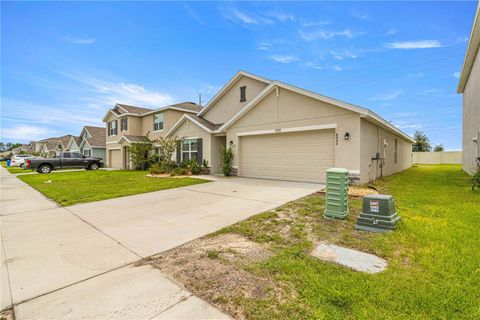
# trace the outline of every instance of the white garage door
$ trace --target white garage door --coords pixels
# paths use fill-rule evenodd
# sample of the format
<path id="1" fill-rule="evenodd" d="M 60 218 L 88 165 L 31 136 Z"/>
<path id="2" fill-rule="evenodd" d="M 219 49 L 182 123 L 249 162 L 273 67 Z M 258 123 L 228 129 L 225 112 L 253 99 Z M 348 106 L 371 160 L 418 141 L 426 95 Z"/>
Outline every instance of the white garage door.
<path id="1" fill-rule="evenodd" d="M 122 157 L 121 150 L 110 150 L 109 159 L 109 167 L 118 169 L 122 169 Z"/>
<path id="2" fill-rule="evenodd" d="M 334 130 L 319 130 L 315 131 L 310 131 L 249 136 L 244 136 L 240 138 L 241 144 L 241 162 L 240 172 L 241 176 L 246 177 L 309 182 L 325 183 L 325 170 L 334 166 L 335 138 Z"/>

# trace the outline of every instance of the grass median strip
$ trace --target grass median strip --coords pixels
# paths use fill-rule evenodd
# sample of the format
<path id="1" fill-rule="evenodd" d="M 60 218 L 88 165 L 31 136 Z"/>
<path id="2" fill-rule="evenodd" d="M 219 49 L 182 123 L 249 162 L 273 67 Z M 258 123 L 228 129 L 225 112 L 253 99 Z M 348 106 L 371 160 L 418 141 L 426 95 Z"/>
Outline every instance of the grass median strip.
<path id="1" fill-rule="evenodd" d="M 378 181 L 376 185 L 383 193 L 391 194 L 396 198 L 398 212 L 402 219 L 396 231 L 388 234 L 379 234 L 355 231 L 354 225 L 361 208 L 361 199 L 350 198 L 351 212 L 346 221 L 323 219 L 324 195 L 314 194 L 290 203 L 273 211 L 263 213 L 148 261 L 183 284 L 192 292 L 239 319 L 474 319 L 480 316 L 478 301 L 480 294 L 480 255 L 477 250 L 480 239 L 480 192 L 472 192 L 470 179 L 458 165 L 418 166 Z M 354 271 L 342 266 L 314 258 L 310 254 L 316 243 L 323 241 L 378 255 L 388 261 L 387 270 L 374 275 Z"/>
<path id="2" fill-rule="evenodd" d="M 31 172 L 31 170 L 24 170 L 23 168 L 19 167 L 15 167 L 7 166 L 5 161 L 2 161 L 1 163 L 2 167 L 3 167 L 11 173 L 13 174 L 22 173 Z"/>
<path id="3" fill-rule="evenodd" d="M 149 192 L 181 187 L 208 182 L 207 180 L 192 178 L 149 178 L 145 176 L 147 172 L 139 171 L 108 171 L 101 170 L 97 171 L 89 171 L 71 172 L 48 174 L 22 175 L 17 177 L 59 204 L 63 206 L 96 201 Z"/>

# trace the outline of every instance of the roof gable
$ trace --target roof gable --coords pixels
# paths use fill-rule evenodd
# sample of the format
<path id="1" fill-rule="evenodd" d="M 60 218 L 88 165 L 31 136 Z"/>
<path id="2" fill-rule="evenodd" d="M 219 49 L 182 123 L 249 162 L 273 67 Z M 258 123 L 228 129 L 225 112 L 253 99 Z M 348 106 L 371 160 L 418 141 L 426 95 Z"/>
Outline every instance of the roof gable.
<path id="1" fill-rule="evenodd" d="M 241 77 L 245 77 L 253 79 L 267 84 L 271 83 L 271 80 L 252 74 L 241 70 L 234 75 L 217 93 L 207 104 L 198 114 L 199 117 L 204 115 L 226 94 Z"/>

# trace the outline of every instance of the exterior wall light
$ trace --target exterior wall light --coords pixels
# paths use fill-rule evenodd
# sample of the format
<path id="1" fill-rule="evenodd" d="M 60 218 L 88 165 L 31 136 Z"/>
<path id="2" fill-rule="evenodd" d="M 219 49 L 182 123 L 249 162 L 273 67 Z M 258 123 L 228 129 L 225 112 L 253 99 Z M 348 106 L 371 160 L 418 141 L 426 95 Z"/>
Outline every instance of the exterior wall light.
<path id="1" fill-rule="evenodd" d="M 349 132 L 346 132 L 344 136 L 344 140 L 349 140 L 350 136 Z"/>
<path id="2" fill-rule="evenodd" d="M 232 140 L 229 142 L 232 147 L 233 144 L 233 140 Z"/>

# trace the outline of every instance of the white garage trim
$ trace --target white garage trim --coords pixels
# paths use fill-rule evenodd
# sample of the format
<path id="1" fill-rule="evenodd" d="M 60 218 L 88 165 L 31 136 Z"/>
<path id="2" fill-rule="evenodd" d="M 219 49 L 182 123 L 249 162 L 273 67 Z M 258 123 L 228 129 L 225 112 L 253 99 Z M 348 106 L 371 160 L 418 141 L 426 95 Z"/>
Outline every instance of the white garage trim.
<path id="1" fill-rule="evenodd" d="M 244 136 L 261 135 L 266 134 L 285 133 L 294 132 L 309 131 L 327 129 L 336 129 L 338 125 L 334 124 L 326 124 L 324 125 L 316 125 L 299 127 L 287 128 L 282 128 L 266 130 L 253 131 L 245 132 L 241 132 L 237 133 L 237 136 L 242 137 L 240 136 Z"/>
<path id="2" fill-rule="evenodd" d="M 120 150 L 123 148 L 119 147 L 115 147 L 117 148 L 108 148 L 109 152 L 111 150 Z"/>

